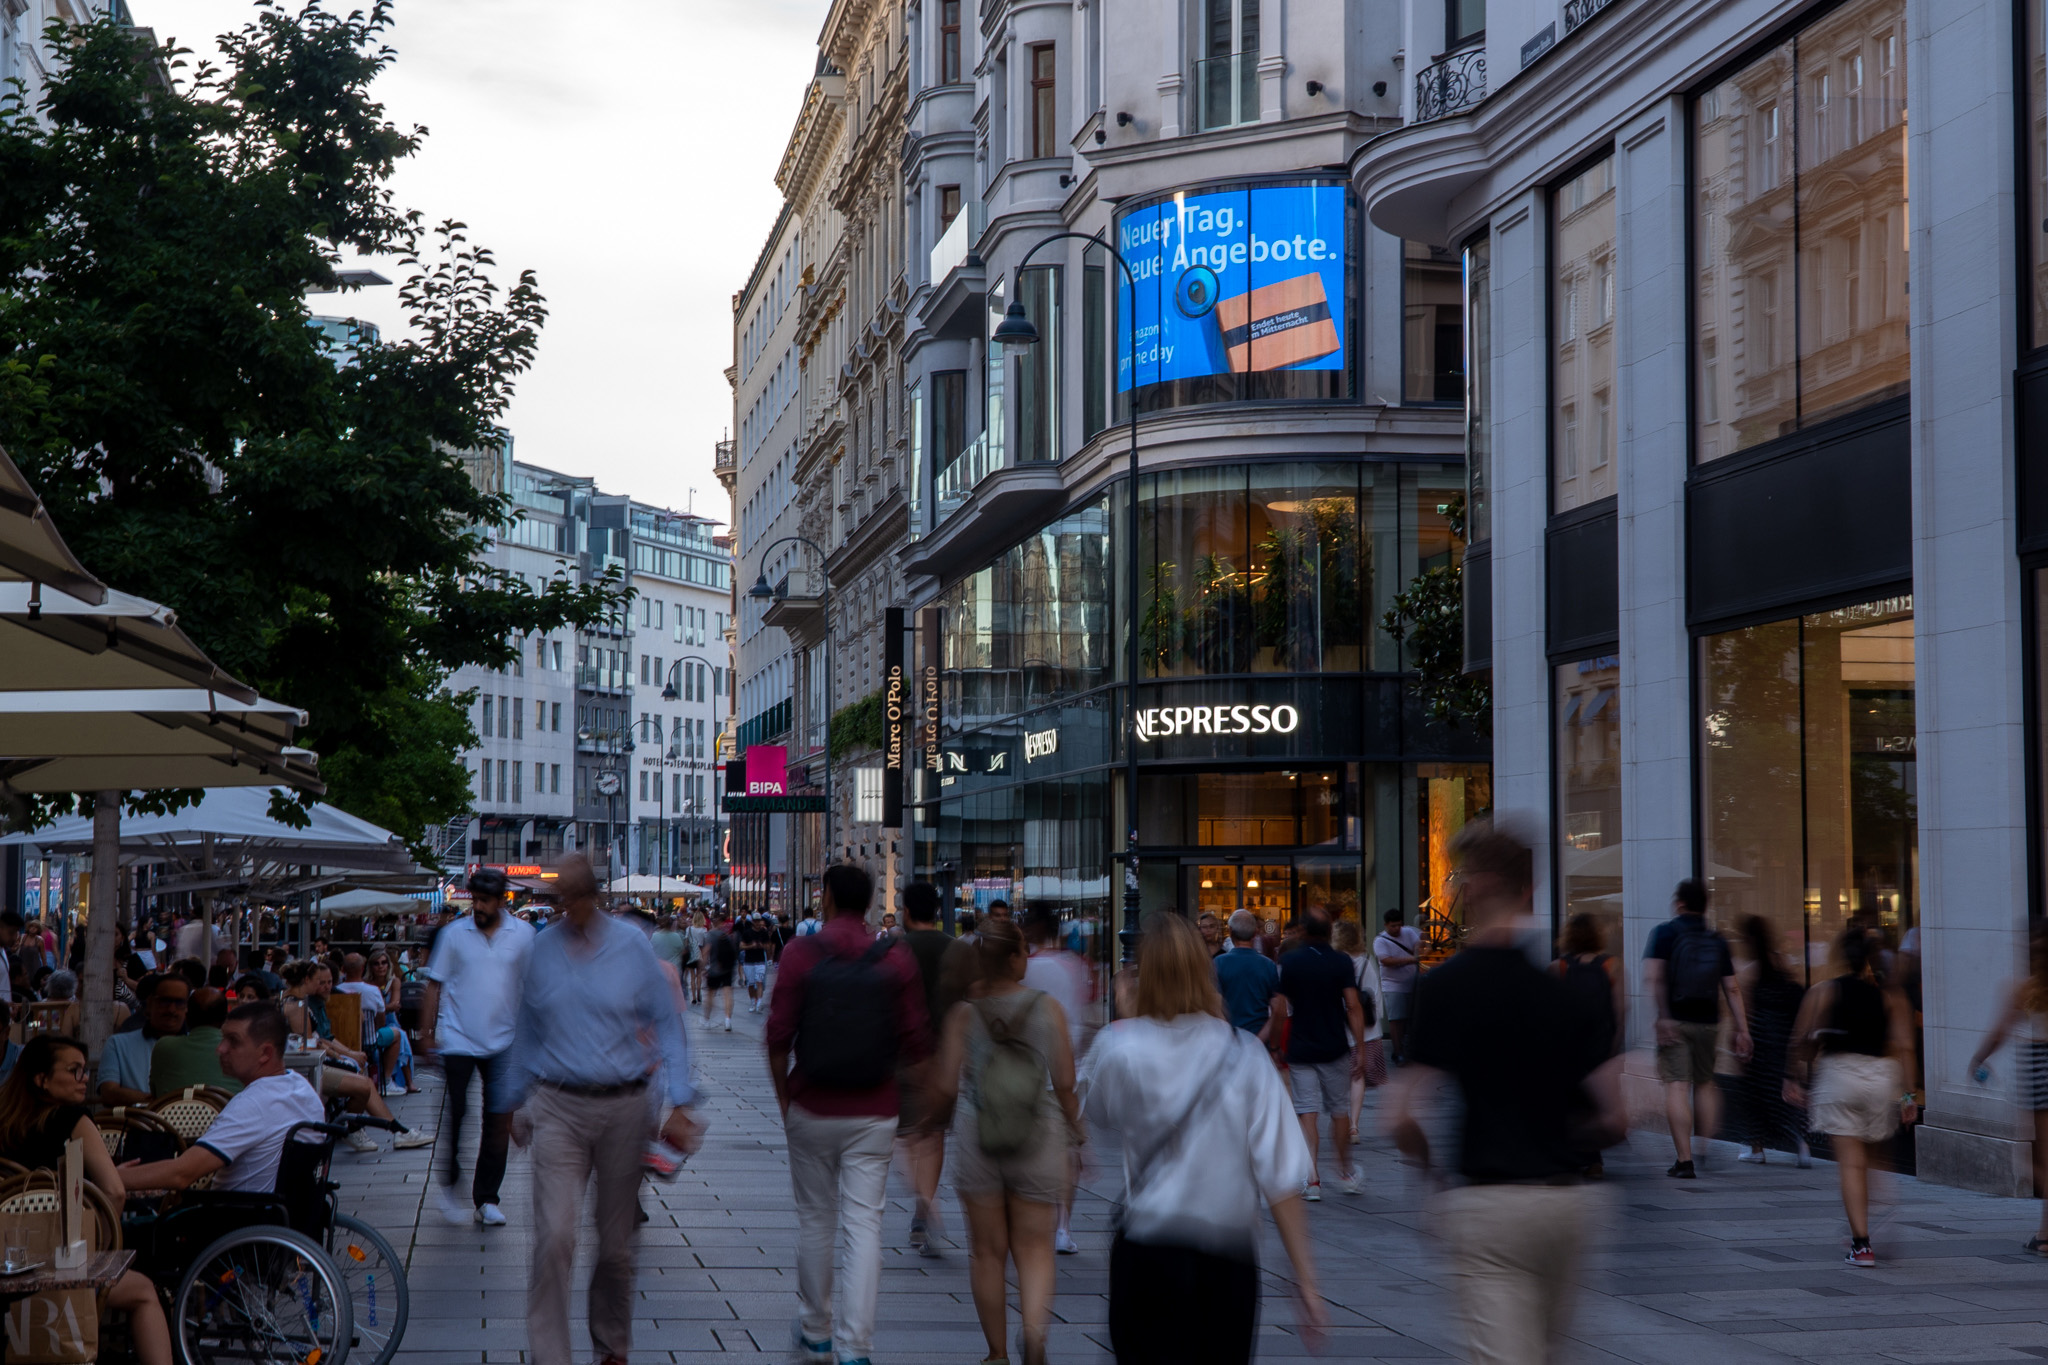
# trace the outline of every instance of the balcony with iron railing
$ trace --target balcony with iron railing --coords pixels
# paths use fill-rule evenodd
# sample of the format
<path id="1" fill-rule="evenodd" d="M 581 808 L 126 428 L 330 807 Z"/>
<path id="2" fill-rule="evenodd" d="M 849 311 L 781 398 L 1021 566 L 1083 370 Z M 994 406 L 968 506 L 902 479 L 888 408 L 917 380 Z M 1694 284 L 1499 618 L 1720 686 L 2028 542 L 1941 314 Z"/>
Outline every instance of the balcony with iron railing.
<path id="1" fill-rule="evenodd" d="M 1615 0 L 1566 0 L 1563 11 L 1563 31 L 1567 36 L 1589 21 L 1601 11 L 1608 7 Z"/>
<path id="2" fill-rule="evenodd" d="M 621 668 L 608 668 L 592 665 L 579 665 L 576 670 L 576 683 L 580 689 L 593 691 L 622 692 L 628 690 L 630 680 L 627 671 Z"/>
<path id="3" fill-rule="evenodd" d="M 1198 104 L 1198 123 L 1203 132 L 1259 122 L 1260 113 L 1259 74 L 1260 54 L 1255 50 L 1198 60 L 1195 65 L 1195 87 Z"/>
<path id="4" fill-rule="evenodd" d="M 727 439 L 716 442 L 714 453 L 714 473 L 722 473 L 736 471 L 737 467 L 736 444 L 733 440 Z"/>
<path id="5" fill-rule="evenodd" d="M 1415 123 L 1427 122 L 1465 112 L 1484 100 L 1488 91 L 1485 46 L 1472 46 L 1447 55 L 1419 71 L 1416 78 Z"/>

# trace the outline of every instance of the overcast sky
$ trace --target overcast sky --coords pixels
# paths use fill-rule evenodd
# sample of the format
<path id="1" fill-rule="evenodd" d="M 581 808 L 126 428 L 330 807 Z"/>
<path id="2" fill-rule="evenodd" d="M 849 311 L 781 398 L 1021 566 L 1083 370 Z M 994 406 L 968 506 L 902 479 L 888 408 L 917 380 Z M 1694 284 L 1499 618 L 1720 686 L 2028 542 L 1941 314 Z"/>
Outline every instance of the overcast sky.
<path id="1" fill-rule="evenodd" d="M 674 507 L 727 519 L 730 507 L 712 472 L 713 445 L 731 424 L 731 295 L 742 286 L 780 205 L 772 178 L 812 69 L 827 0 L 621 0 L 595 7 L 550 0 L 397 0 L 396 62 L 375 90 L 395 124 L 428 128 L 426 144 L 393 179 L 398 200 L 434 221 L 453 216 L 470 225 L 472 240 L 493 248 L 506 280 L 534 268 L 551 310 L 535 367 L 521 379 L 508 419 L 519 457 L 569 473 L 595 475 L 603 488 Z M 254 11 L 250 0 L 130 0 L 137 22 L 210 56 L 215 35 L 240 27 Z M 402 327 L 393 287 L 351 297 L 346 311 L 388 329 Z M 335 9 L 367 0 L 325 0 Z"/>

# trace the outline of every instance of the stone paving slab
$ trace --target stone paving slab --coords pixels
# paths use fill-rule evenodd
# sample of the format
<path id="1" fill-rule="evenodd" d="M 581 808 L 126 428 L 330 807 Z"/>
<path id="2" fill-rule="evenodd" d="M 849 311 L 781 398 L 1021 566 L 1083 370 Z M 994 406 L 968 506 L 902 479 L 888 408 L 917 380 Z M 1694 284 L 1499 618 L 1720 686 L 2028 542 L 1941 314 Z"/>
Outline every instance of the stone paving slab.
<path id="1" fill-rule="evenodd" d="M 1643 1133 L 1609 1156 L 1566 1356 L 1575 1365 L 1965 1365 L 2048 1360 L 2048 1261 L 2021 1253 L 2036 1207 L 1880 1175 L 1873 1191 L 1877 1270 L 1843 1265 L 1845 1234 L 1832 1165 L 1738 1164 L 1723 1143 L 1697 1183 L 1667 1181 L 1668 1143 Z M 730 1034 L 693 1027 L 710 1131 L 705 1148 L 672 1184 L 645 1187 L 636 1309 L 636 1362 L 702 1363 L 786 1359 L 794 1295 L 795 1228 L 782 1134 L 763 1067 L 759 1017 L 741 1011 Z M 401 1365 L 523 1365 L 531 1211 L 529 1164 L 515 1150 L 505 1189 L 508 1228 L 450 1227 L 437 1216 L 425 1151 L 393 1152 L 336 1157 L 345 1208 L 375 1223 L 409 1260 L 413 1310 Z M 1308 1213 L 1331 1324 L 1326 1359 L 1399 1363 L 1466 1357 L 1433 1227 L 1430 1191 L 1376 1138 L 1356 1148 L 1368 1181 L 1359 1197 L 1338 1193 L 1335 1153 L 1323 1143 L 1325 1200 Z M 946 1191 L 942 1259 L 921 1259 L 905 1246 L 911 1199 L 900 1172 L 892 1177 L 878 1317 L 877 1365 L 960 1365 L 984 1354 L 968 1288 L 962 1213 Z M 1083 1254 L 1062 1258 L 1050 1353 L 1058 1363 L 1106 1362 L 1108 1198 L 1121 1174 L 1111 1152 L 1093 1154 L 1072 1221 Z M 1260 1358 L 1293 1359 L 1306 1353 L 1291 1314 L 1291 1272 L 1269 1227 L 1262 1248 Z M 577 1361 L 591 1358 L 582 1316 L 591 1255 L 587 1230 L 571 1279 Z M 406 1122 L 433 1127 L 440 1102 L 439 1077 L 423 1073 L 421 1094 L 393 1102 Z"/>

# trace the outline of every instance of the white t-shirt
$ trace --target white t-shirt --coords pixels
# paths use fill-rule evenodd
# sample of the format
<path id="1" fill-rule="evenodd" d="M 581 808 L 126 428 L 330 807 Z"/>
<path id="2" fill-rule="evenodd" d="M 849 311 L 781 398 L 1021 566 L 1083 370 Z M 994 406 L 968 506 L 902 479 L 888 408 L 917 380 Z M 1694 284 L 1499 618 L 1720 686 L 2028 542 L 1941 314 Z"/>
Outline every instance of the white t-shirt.
<path id="1" fill-rule="evenodd" d="M 1242 1256 L 1254 1249 L 1261 1220 L 1260 1206 L 1297 1194 L 1315 1170 L 1286 1088 L 1264 1049 L 1251 1034 L 1206 1014 L 1189 1014 L 1167 1022 L 1143 1016 L 1114 1022 L 1099 1033 L 1085 1066 L 1087 1116 L 1094 1124 L 1119 1131 L 1125 1167 L 1126 1227 L 1134 1240 Z"/>
<path id="2" fill-rule="evenodd" d="M 536 931 L 530 924 L 509 915 L 501 917 L 495 932 L 487 937 L 469 916 L 450 923 L 439 934 L 424 974 L 442 986 L 435 1029 L 440 1049 L 459 1056 L 492 1056 L 511 1047 L 520 1001 L 520 985 Z"/>
<path id="3" fill-rule="evenodd" d="M 1083 1052 L 1083 1032 L 1089 1017 L 1090 981 L 1086 964 L 1074 954 L 1058 949 L 1033 952 L 1027 963 L 1023 985 L 1051 996 L 1065 1012 L 1073 1055 L 1078 1060 Z"/>
<path id="4" fill-rule="evenodd" d="M 275 1188 L 284 1139 L 295 1123 L 325 1121 L 325 1110 L 318 1095 L 300 1074 L 288 1072 L 254 1079 L 233 1097 L 197 1142 L 229 1163 L 214 1179 L 215 1189 L 268 1192 Z"/>
<path id="5" fill-rule="evenodd" d="M 1419 931 L 1405 924 L 1398 932 L 1383 931 L 1373 939 L 1373 954 L 1380 962 L 1382 991 L 1388 993 L 1407 993 L 1412 991 L 1419 974 L 1418 966 L 1413 964 L 1397 967 L 1387 965 L 1386 959 L 1390 956 L 1402 955 L 1415 956 L 1421 942 Z"/>

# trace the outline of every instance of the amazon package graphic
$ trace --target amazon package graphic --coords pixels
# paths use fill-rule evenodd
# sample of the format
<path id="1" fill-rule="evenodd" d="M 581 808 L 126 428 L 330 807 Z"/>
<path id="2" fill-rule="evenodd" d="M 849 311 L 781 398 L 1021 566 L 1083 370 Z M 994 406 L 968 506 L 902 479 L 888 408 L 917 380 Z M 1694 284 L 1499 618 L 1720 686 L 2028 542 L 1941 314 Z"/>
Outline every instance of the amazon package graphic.
<path id="1" fill-rule="evenodd" d="M 1309 273 L 1218 300 L 1214 310 L 1232 373 L 1280 369 L 1335 354 L 1342 348 L 1321 273 Z"/>

